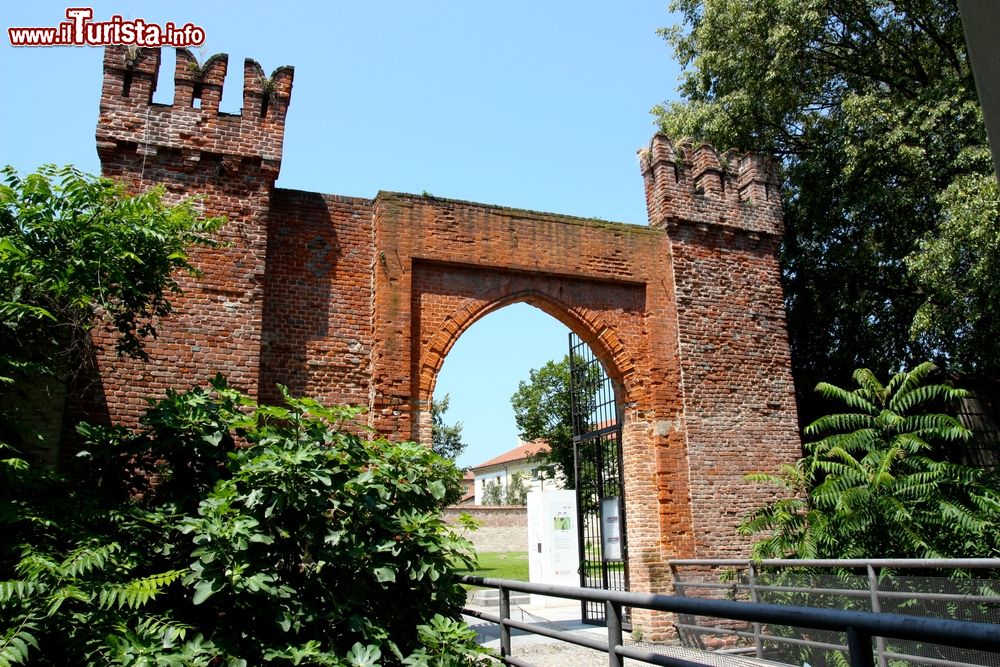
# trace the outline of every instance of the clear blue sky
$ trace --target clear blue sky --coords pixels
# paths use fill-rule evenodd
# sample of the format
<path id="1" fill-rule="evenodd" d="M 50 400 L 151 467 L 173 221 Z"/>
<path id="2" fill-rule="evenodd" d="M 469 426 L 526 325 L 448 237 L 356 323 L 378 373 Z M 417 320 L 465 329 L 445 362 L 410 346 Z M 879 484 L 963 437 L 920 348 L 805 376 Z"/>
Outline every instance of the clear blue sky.
<path id="1" fill-rule="evenodd" d="M 644 197 L 635 154 L 655 132 L 649 108 L 674 96 L 679 68 L 655 30 L 675 22 L 662 1 L 640 0 L 618 3 L 587 1 L 413 2 L 215 3 L 203 2 L 137 3 L 92 3 L 96 21 L 118 14 L 161 24 L 191 22 L 205 29 L 206 45 L 192 50 L 201 61 L 218 51 L 231 54 L 223 111 L 239 112 L 243 57 L 256 58 L 268 74 L 279 65 L 294 65 L 295 75 L 279 187 L 369 197 L 381 190 L 419 193 L 645 225 Z M 0 48 L 0 86 L 4 99 L 0 120 L 0 161 L 27 173 L 43 163 L 72 164 L 95 173 L 100 169 L 93 140 L 100 94 L 102 49 L 90 47 L 11 48 L 5 30 Z M 468 450 L 458 463 L 470 466 L 517 445 L 509 398 L 529 370 L 566 353 L 566 329 L 529 305 L 510 306 L 483 319 L 458 341 L 440 373 L 436 395 L 451 394 L 449 421 L 463 421 Z M 5 5 L 2 26 L 55 26 L 65 18 L 66 3 L 20 2 Z M 162 76 L 156 101 L 171 102 L 171 78 Z M 172 72 L 172 53 L 164 58 Z"/>

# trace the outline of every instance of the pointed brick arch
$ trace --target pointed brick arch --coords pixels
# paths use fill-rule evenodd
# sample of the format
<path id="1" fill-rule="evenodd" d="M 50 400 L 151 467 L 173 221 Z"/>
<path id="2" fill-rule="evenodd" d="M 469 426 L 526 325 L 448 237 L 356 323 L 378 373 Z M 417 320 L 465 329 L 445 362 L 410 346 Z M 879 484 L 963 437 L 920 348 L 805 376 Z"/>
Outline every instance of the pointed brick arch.
<path id="1" fill-rule="evenodd" d="M 430 400 L 437 372 L 456 339 L 482 316 L 518 300 L 533 304 L 575 330 L 595 351 L 625 388 L 623 442 L 626 502 L 630 532 L 630 581 L 635 590 L 663 590 L 669 577 L 665 554 L 694 554 L 695 516 L 692 509 L 677 333 L 676 296 L 673 291 L 669 239 L 662 230 L 393 193 L 380 193 L 374 203 L 375 270 L 374 274 L 371 425 L 381 432 L 430 441 Z"/>
<path id="2" fill-rule="evenodd" d="M 508 306 L 519 303 L 531 305 L 557 320 L 576 333 L 592 348 L 612 378 L 625 389 L 624 402 L 634 402 L 644 391 L 644 382 L 635 372 L 635 363 L 612 325 L 596 312 L 580 307 L 572 308 L 538 287 L 515 292 L 504 286 L 470 299 L 445 317 L 430 340 L 423 344 L 420 351 L 418 400 L 424 405 L 433 395 L 437 377 L 449 352 L 460 337 L 481 319 Z"/>

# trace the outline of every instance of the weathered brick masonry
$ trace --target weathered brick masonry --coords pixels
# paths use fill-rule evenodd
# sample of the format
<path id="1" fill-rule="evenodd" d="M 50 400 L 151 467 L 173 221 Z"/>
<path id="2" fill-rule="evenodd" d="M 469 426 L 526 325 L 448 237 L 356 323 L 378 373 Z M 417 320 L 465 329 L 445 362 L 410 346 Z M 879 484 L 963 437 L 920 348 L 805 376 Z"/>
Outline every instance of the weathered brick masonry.
<path id="1" fill-rule="evenodd" d="M 746 542 L 735 535 L 738 518 L 763 498 L 741 478 L 749 470 L 772 470 L 800 455 L 776 249 L 783 225 L 773 167 L 755 156 L 719 155 L 709 146 L 674 145 L 661 135 L 640 155 L 650 220 L 646 227 L 382 191 L 373 200 L 275 189 L 292 80 L 291 68 L 280 68 L 268 79 L 254 61 L 246 61 L 242 115 L 218 112 L 227 59 L 218 55 L 199 67 L 186 51 L 178 51 L 174 105 L 151 104 L 159 63 L 158 50 L 107 49 L 97 142 L 104 172 L 139 190 L 162 183 L 172 197 L 199 195 L 205 214 L 226 214 L 231 220 L 221 235 L 230 246 L 195 252 L 204 277 L 185 280 L 172 317 L 159 324 L 160 337 L 150 345 L 148 364 L 118 361 L 97 339 L 104 401 L 111 419 L 132 422 L 144 407 L 144 397 L 201 383 L 218 370 L 261 400 L 274 400 L 276 382 L 326 401 L 368 405 L 371 425 L 393 438 L 429 439 L 429 407 L 438 371 L 456 339 L 483 315 L 515 302 L 529 302 L 569 326 L 593 348 L 622 388 L 625 418 L 623 433 L 631 585 L 634 590 L 669 590 L 668 557 L 728 556 L 746 552 Z"/>

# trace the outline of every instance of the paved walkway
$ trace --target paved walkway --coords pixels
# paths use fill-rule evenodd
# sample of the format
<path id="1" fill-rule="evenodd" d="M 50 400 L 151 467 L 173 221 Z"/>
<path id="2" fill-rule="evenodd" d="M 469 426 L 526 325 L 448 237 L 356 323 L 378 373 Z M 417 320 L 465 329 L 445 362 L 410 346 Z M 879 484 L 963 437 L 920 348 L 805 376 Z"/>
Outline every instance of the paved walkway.
<path id="1" fill-rule="evenodd" d="M 608 659 L 606 654 L 582 647 L 518 630 L 512 630 L 512 646 L 513 656 L 526 660 L 539 667 L 563 667 L 569 665 L 573 667 L 606 667 Z M 511 618 L 550 629 L 590 636 L 603 642 L 607 641 L 607 628 L 581 623 L 580 602 L 572 602 L 572 604 L 554 607 L 544 607 L 527 604 L 511 604 Z M 496 624 L 466 615 L 465 620 L 477 633 L 479 643 L 500 653 L 499 628 Z M 470 608 L 498 616 L 497 606 L 470 605 Z"/>

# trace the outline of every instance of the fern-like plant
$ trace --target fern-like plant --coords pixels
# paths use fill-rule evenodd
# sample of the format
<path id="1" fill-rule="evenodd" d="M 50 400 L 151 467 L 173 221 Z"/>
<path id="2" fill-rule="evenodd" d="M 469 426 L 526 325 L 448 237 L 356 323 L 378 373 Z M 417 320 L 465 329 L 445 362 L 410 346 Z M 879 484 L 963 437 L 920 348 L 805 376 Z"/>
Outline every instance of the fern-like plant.
<path id="1" fill-rule="evenodd" d="M 751 551 L 755 558 L 994 557 L 1000 554 L 1000 489 L 994 476 L 983 470 L 958 464 L 955 448 L 972 434 L 953 417 L 940 411 L 966 394 L 963 390 L 928 382 L 937 368 L 926 362 L 907 372 L 896 373 L 885 386 L 868 369 L 859 369 L 852 375 L 858 387 L 851 391 L 823 382 L 816 389 L 825 397 L 845 405 L 850 411 L 823 416 L 805 428 L 805 435 L 819 438 L 805 445 L 806 456 L 793 466 L 786 466 L 776 474 L 750 474 L 749 480 L 777 486 L 780 498 L 752 513 L 741 526 L 742 535 L 761 535 Z"/>

